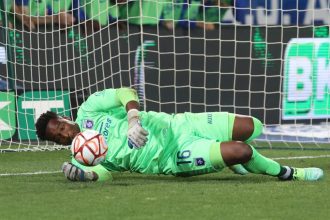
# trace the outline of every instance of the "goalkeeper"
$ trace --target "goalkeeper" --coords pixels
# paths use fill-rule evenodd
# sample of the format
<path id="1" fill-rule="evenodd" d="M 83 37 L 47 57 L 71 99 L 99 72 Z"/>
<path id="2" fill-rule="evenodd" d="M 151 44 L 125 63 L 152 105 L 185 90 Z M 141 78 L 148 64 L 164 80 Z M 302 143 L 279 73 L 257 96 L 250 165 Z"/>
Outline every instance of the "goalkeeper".
<path id="1" fill-rule="evenodd" d="M 50 111 L 41 114 L 36 123 L 36 129 L 39 139 L 52 141 L 64 145 L 69 145 L 78 133 L 87 129 L 91 129 L 99 131 L 107 141 L 109 148 L 105 161 L 94 167 L 83 166 L 73 159 L 69 162 L 65 162 L 62 167 L 65 176 L 71 181 L 103 181 L 112 178 L 110 171 L 127 171 L 150 174 L 170 174 L 176 176 L 192 176 L 220 171 L 229 165 L 236 173 L 243 174 L 248 172 L 273 176 L 283 180 L 301 180 L 312 181 L 322 179 L 323 171 L 318 168 L 295 168 L 281 165 L 277 162 L 263 156 L 248 143 L 262 133 L 262 124 L 257 118 L 223 112 L 189 113 L 173 114 L 139 111 L 136 91 L 128 88 L 108 89 L 92 94 L 79 108 L 75 123 Z"/>

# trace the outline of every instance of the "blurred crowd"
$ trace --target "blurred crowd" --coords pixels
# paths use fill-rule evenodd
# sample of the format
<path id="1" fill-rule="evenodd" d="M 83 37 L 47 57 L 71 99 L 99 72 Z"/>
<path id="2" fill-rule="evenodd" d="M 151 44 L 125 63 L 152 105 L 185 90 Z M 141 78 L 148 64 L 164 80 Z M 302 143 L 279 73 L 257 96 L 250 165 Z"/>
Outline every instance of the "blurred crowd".
<path id="1" fill-rule="evenodd" d="M 124 25 L 128 23 L 138 25 L 162 25 L 168 29 L 172 29 L 177 26 L 184 28 L 204 28 L 207 30 L 213 30 L 223 17 L 227 10 L 232 8 L 232 0 L 7 0 L 6 10 L 6 15 L 12 14 L 13 20 L 15 24 L 20 23 L 23 27 L 32 31 L 42 25 L 57 25 L 60 27 L 69 27 L 76 24 L 83 23 L 89 23 L 93 25 L 93 30 L 97 30 L 112 23 L 117 22 Z"/>

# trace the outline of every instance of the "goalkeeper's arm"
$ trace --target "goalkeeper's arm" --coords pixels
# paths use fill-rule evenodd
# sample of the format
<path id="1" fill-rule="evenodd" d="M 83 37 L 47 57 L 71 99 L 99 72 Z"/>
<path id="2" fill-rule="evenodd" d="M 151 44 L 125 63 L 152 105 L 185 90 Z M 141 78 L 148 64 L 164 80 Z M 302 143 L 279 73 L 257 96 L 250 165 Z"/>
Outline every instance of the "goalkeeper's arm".
<path id="1" fill-rule="evenodd" d="M 139 106 L 138 97 L 136 91 L 132 89 L 128 88 L 121 88 L 116 90 L 116 93 L 118 98 L 122 104 L 126 109 L 127 113 L 128 125 L 128 130 L 127 134 L 128 138 L 128 145 L 130 148 L 134 148 L 138 149 L 144 146 L 148 140 L 147 138 L 148 132 L 148 131 L 143 128 L 140 121 L 139 114 Z"/>
<path id="2" fill-rule="evenodd" d="M 74 159 L 73 158 L 71 162 L 64 162 L 62 166 L 62 170 L 66 178 L 72 181 L 99 181 L 112 180 L 112 176 L 110 172 L 101 165 L 99 165 L 91 167 L 84 166 L 80 164 Z"/>
<path id="3" fill-rule="evenodd" d="M 116 94 L 120 102 L 125 108 L 127 112 L 132 109 L 136 109 L 139 110 L 139 101 L 138 96 L 136 90 L 129 88 L 124 87 L 122 88 L 116 89 Z"/>

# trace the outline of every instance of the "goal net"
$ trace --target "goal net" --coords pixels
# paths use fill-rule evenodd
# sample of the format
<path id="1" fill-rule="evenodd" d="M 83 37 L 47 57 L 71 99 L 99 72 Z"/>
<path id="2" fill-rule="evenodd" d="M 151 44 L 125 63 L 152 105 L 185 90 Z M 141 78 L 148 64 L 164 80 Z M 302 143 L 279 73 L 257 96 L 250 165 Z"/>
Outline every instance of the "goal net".
<path id="1" fill-rule="evenodd" d="M 92 93 L 106 88 L 131 87 L 137 88 L 143 109 L 173 113 L 187 112 L 224 111 L 258 117 L 265 125 L 263 133 L 258 139 L 261 147 L 272 148 L 278 147 L 308 149 L 329 148 L 330 80 L 329 0 L 262 1 L 256 0 L 245 1 L 231 0 L 138 0 L 134 1 L 120 0 L 39 0 L 1 0 L 0 53 L 0 151 L 57 149 L 62 147 L 49 142 L 39 141 L 36 136 L 34 124 L 39 115 L 49 109 L 74 119 L 80 104 Z"/>

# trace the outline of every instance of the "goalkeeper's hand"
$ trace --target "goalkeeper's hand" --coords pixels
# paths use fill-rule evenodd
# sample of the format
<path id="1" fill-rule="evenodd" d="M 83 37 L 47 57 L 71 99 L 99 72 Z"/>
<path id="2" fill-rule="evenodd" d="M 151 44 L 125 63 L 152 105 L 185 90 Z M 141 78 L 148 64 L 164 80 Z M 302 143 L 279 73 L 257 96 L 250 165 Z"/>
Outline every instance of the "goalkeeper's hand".
<path id="1" fill-rule="evenodd" d="M 147 140 L 148 131 L 145 130 L 141 125 L 138 114 L 138 110 L 136 109 L 132 109 L 127 112 L 128 117 L 128 130 L 127 134 L 128 138 L 128 145 L 130 148 L 134 148 L 139 149 L 143 147 L 146 143 L 148 139 Z"/>
<path id="2" fill-rule="evenodd" d="M 64 162 L 62 166 L 62 170 L 66 178 L 72 181 L 95 181 L 98 179 L 98 175 L 95 172 L 91 171 L 85 171 L 79 168 L 71 163 L 67 162 Z"/>

